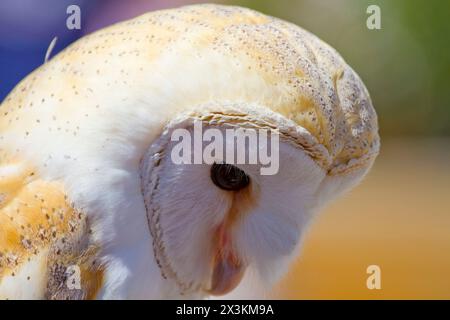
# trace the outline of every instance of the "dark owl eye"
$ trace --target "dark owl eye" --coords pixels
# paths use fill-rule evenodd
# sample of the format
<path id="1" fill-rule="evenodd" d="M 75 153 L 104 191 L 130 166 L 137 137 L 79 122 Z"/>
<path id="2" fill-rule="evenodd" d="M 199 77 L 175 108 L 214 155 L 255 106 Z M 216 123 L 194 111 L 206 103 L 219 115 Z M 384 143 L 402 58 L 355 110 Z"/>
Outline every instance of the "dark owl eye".
<path id="1" fill-rule="evenodd" d="M 211 168 L 211 178 L 214 184 L 218 187 L 225 190 L 230 191 L 237 191 L 246 187 L 249 183 L 250 179 L 246 173 L 240 169 L 233 165 L 227 164 L 218 164 L 214 163 Z"/>

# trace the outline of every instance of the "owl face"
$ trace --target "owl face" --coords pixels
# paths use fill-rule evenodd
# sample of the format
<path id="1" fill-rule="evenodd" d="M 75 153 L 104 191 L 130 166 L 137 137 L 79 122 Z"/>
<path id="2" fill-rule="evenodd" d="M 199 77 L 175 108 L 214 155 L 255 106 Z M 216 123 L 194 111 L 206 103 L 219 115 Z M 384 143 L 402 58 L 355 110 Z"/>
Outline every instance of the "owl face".
<path id="1" fill-rule="evenodd" d="M 192 129 L 184 120 L 168 126 L 161 137 L 153 144 L 141 165 L 143 191 L 155 257 L 164 278 L 175 282 L 181 293 L 198 292 L 205 294 L 222 295 L 234 289 L 239 283 L 247 269 L 253 269 L 265 282 L 272 283 L 286 268 L 287 263 L 295 253 L 313 211 L 319 201 L 318 193 L 326 172 L 302 149 L 281 134 L 277 150 L 280 163 L 276 174 L 268 175 L 261 174 L 262 163 L 228 163 L 222 158 L 210 163 L 175 163 L 171 157 L 178 143 L 170 138 L 172 132 L 182 127 Z M 229 119 L 221 124 L 205 126 L 223 132 L 232 127 L 239 129 L 245 126 Z M 234 145 L 224 132 L 224 146 L 229 149 L 233 144 L 235 155 L 242 151 L 241 146 Z M 260 146 L 247 143 L 245 151 L 247 155 L 258 152 Z M 195 148 L 191 148 L 189 158 L 194 158 Z"/>

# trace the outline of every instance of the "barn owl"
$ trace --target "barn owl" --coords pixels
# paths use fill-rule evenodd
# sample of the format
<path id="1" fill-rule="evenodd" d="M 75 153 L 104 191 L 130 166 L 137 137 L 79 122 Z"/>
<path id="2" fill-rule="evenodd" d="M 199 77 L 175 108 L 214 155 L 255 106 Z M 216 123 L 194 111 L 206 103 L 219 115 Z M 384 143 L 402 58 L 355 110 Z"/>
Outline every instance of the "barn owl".
<path id="1" fill-rule="evenodd" d="M 357 184 L 371 167 L 379 149 L 377 118 L 367 90 L 358 76 L 331 47 L 298 26 L 245 8 L 216 5 L 195 5 L 149 13 L 87 35 L 44 64 L 21 81 L 2 103 L 0 122 L 0 299 L 141 299 L 204 298 L 233 291 L 250 272 L 270 287 L 287 269 L 290 262 L 298 253 L 305 230 L 319 210 L 329 201 Z M 205 128 L 263 128 L 279 136 L 279 171 L 273 175 L 260 175 L 258 165 L 237 165 L 226 163 L 183 165 L 173 163 L 169 156 L 174 145 L 170 134 L 177 128 L 191 129 L 195 122 L 201 122 Z"/>

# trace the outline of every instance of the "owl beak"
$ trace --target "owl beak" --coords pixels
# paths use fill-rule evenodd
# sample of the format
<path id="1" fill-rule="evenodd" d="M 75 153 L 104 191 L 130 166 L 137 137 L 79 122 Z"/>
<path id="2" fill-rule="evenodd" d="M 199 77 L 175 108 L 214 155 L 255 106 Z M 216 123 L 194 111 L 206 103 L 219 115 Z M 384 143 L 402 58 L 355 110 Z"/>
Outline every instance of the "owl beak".
<path id="1" fill-rule="evenodd" d="M 224 295 L 236 288 L 242 279 L 245 272 L 246 267 L 239 257 L 237 256 L 232 247 L 225 227 L 221 226 L 218 230 L 218 243 L 216 253 L 213 258 L 212 276 L 210 286 L 207 292 L 212 295 Z"/>

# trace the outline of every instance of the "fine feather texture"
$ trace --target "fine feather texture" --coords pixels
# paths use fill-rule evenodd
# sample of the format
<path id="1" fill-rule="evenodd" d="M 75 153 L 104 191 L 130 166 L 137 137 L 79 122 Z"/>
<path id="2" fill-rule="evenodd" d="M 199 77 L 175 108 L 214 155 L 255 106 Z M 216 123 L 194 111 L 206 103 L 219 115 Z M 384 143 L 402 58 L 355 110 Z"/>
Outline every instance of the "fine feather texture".
<path id="1" fill-rule="evenodd" d="M 80 235 L 88 238 L 87 243 L 97 248 L 94 255 L 101 265 L 101 285 L 95 298 L 152 298 L 203 297 L 207 279 L 213 229 L 230 211 L 237 212 L 243 217 L 233 231 L 236 249 L 244 261 L 265 279 L 275 279 L 286 269 L 288 261 L 298 252 L 301 237 L 314 212 L 329 200 L 357 183 L 372 165 L 379 148 L 376 116 L 366 89 L 359 78 L 334 50 L 311 34 L 292 24 L 243 8 L 212 5 L 197 5 L 150 13 L 96 32 L 78 41 L 25 78 L 2 103 L 0 122 L 0 172 L 14 177 L 14 163 L 26 163 L 44 184 L 59 184 L 56 190 L 70 200 L 69 210 L 80 212 L 88 218 L 90 232 Z M 253 199 L 251 207 L 242 208 L 236 199 L 218 191 L 209 179 L 209 167 L 203 165 L 195 167 L 176 166 L 165 159 L 158 171 L 151 171 L 152 150 L 161 142 L 163 131 L 202 115 L 221 114 L 223 123 L 236 125 L 269 123 L 273 130 L 296 141 L 280 145 L 280 173 L 271 177 L 260 177 L 253 166 L 240 167 L 255 181 L 248 198 Z M 10 298 L 25 297 L 18 291 L 30 290 L 32 297 L 43 297 L 38 289 L 26 289 L 22 281 L 11 281 L 0 276 L 0 292 L 10 293 Z M 1 195 L 1 203 L 14 199 L 20 185 L 29 183 L 18 168 L 19 183 L 8 183 Z M 158 203 L 162 237 L 158 241 L 152 233 L 152 216 L 149 212 Z M 158 261 L 157 245 L 165 247 L 166 269 L 179 276 L 163 278 L 164 268 Z M 41 248 L 30 262 L 33 266 L 46 257 L 46 247 Z M 157 179 L 159 183 L 157 196 L 148 192 Z M 98 281 L 99 276 L 88 276 L 81 281 Z M 181 282 L 190 288 L 185 294 L 180 286 Z M 13 251 L 8 243 L 0 251 Z M 7 213 L 2 207 L 0 216 L 3 220 Z"/>

